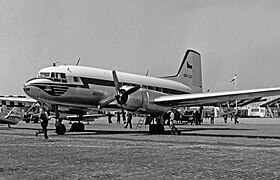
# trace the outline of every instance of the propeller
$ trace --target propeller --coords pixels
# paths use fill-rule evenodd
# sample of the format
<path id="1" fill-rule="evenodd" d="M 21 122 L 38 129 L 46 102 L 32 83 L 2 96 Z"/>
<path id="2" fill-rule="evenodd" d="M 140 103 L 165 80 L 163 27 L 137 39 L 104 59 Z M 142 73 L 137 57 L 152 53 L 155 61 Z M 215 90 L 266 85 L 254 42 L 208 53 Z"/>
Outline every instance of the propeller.
<path id="1" fill-rule="evenodd" d="M 119 104 L 121 108 L 122 112 L 123 120 L 125 120 L 125 114 L 124 110 L 123 105 L 124 104 L 126 103 L 128 99 L 128 95 L 129 95 L 135 92 L 142 87 L 139 85 L 137 85 L 127 90 L 121 89 L 121 85 L 120 84 L 115 70 L 112 71 L 112 72 L 114 83 L 115 88 L 116 92 L 115 98 L 116 100 Z"/>

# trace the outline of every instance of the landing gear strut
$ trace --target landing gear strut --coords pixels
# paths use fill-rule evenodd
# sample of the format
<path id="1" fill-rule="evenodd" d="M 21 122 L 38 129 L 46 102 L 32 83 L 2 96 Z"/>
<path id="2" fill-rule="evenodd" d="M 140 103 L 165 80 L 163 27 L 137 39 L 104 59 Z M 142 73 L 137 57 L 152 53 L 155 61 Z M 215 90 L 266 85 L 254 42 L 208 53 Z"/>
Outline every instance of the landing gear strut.
<path id="1" fill-rule="evenodd" d="M 64 135 L 66 131 L 66 128 L 64 124 L 62 124 L 62 122 L 63 120 L 58 111 L 58 107 L 56 104 L 55 108 L 56 118 L 55 116 L 56 121 L 55 126 L 55 131 L 57 134 L 58 135 Z"/>

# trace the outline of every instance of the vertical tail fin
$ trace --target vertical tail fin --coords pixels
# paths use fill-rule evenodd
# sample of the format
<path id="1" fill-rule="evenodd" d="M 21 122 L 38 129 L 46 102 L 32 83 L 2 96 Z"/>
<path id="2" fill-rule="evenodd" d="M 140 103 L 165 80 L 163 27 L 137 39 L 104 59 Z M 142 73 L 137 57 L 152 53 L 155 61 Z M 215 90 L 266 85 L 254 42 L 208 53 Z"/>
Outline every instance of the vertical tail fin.
<path id="1" fill-rule="evenodd" d="M 197 93 L 202 92 L 202 80 L 201 61 L 201 57 L 199 53 L 193 50 L 187 50 L 184 57 L 178 72 L 175 76 L 171 76 L 163 77 L 164 78 L 176 81 L 181 83 L 191 88 L 193 92 L 193 93 Z"/>

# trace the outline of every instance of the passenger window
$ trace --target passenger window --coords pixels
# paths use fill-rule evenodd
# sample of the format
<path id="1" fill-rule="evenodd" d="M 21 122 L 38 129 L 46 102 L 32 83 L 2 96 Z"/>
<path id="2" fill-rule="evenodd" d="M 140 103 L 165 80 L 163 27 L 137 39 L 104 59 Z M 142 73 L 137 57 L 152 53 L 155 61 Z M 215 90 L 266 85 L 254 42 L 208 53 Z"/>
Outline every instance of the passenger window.
<path id="1" fill-rule="evenodd" d="M 155 90 L 161 92 L 162 92 L 162 89 L 158 87 L 155 87 Z"/>

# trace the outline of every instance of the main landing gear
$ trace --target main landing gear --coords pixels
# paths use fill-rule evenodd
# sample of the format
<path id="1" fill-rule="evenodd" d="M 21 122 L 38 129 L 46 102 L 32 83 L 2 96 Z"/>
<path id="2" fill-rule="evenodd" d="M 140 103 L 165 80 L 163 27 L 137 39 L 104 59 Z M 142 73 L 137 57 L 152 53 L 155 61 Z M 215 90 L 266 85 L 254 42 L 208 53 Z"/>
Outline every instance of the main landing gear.
<path id="1" fill-rule="evenodd" d="M 168 125 L 171 131 L 171 134 L 174 135 L 181 135 L 181 131 L 176 128 L 173 123 L 171 123 L 165 124 L 165 119 L 163 115 L 159 116 L 147 116 L 146 123 L 144 124 L 149 124 L 149 133 L 152 134 L 157 134 L 159 135 L 166 134 L 164 125 Z"/>
<path id="2" fill-rule="evenodd" d="M 83 123 L 79 122 L 76 122 L 72 124 L 70 129 L 69 132 L 83 132 L 85 129 L 85 127 Z"/>
<path id="3" fill-rule="evenodd" d="M 156 116 L 148 116 L 147 115 L 145 124 L 149 124 L 149 133 L 152 134 L 165 134 L 165 129 L 163 123 L 162 124 L 160 120 L 161 118 L 160 116 L 154 117 Z"/>
<path id="4" fill-rule="evenodd" d="M 83 114 L 79 114 L 77 119 L 75 119 L 79 122 L 72 123 L 71 128 L 70 127 L 69 132 L 83 132 L 85 129 L 85 125 L 79 121 L 83 120 L 82 119 Z M 64 135 L 66 131 L 66 128 L 64 124 L 62 124 L 63 119 L 62 118 L 57 112 L 56 119 L 57 119 L 56 123 L 55 127 L 56 125 L 56 131 L 57 135 Z"/>

